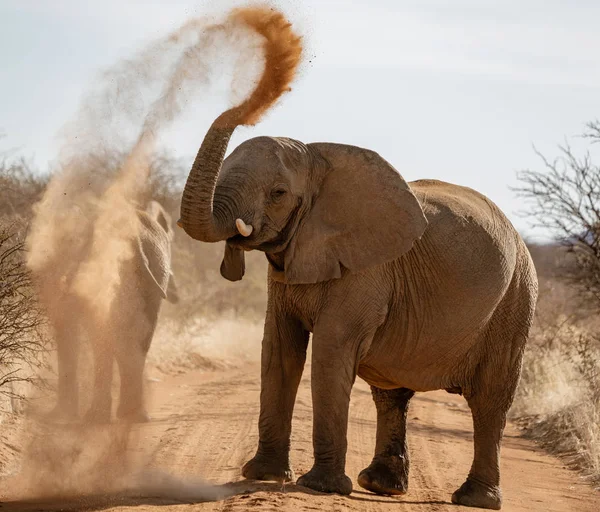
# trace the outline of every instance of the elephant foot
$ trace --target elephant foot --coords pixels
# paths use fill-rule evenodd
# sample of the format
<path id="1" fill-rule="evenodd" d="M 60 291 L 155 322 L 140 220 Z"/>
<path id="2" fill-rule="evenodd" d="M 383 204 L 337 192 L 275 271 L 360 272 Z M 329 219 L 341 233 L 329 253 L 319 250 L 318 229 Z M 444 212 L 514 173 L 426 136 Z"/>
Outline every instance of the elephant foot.
<path id="1" fill-rule="evenodd" d="M 303 486 L 320 492 L 329 493 L 335 493 L 343 495 L 349 495 L 352 491 L 352 480 L 342 472 L 338 472 L 316 466 L 314 466 L 311 470 L 297 480 L 297 485 Z"/>
<path id="2" fill-rule="evenodd" d="M 243 477 L 251 480 L 272 481 L 279 481 L 288 482 L 294 480 L 294 474 L 290 466 L 289 462 L 285 463 L 281 463 L 267 459 L 258 455 L 243 465 L 242 472 Z"/>
<path id="3" fill-rule="evenodd" d="M 365 489 L 378 494 L 387 495 L 401 495 L 406 493 L 408 488 L 408 467 L 407 462 L 404 457 L 396 456 L 383 457 L 375 458 L 371 464 L 358 475 L 358 484 Z"/>
<path id="4" fill-rule="evenodd" d="M 468 478 L 459 489 L 454 492 L 452 496 L 452 503 L 465 506 L 476 507 L 497 510 L 501 510 L 502 498 L 499 486 L 489 486 Z"/>
<path id="5" fill-rule="evenodd" d="M 128 423 L 146 423 L 150 421 L 150 418 L 147 412 L 144 408 L 130 409 L 122 409 L 120 406 L 117 412 L 117 418 L 121 421 Z"/>

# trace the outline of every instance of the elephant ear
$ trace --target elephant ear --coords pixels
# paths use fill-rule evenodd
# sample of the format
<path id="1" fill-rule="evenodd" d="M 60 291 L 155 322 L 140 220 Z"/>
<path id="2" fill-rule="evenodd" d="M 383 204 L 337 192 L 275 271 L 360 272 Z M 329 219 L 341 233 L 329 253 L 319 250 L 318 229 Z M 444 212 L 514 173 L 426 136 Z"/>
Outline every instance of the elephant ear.
<path id="1" fill-rule="evenodd" d="M 165 211 L 161 204 L 154 200 L 151 200 L 148 204 L 146 210 L 149 216 L 157 222 L 164 231 L 170 235 L 172 235 L 171 218 L 169 214 Z"/>
<path id="2" fill-rule="evenodd" d="M 285 282 L 291 284 L 306 284 L 341 278 L 342 266 L 351 271 L 358 271 L 394 260 L 411 249 L 415 241 L 421 237 L 427 225 L 427 221 L 418 201 L 401 175 L 386 161 L 375 152 L 348 145 L 319 143 L 308 145 L 311 149 L 322 156 L 329 164 L 330 169 L 326 172 L 311 209 L 302 222 L 285 255 Z"/>
<path id="3" fill-rule="evenodd" d="M 220 272 L 222 276 L 230 281 L 237 281 L 242 279 L 245 273 L 245 257 L 243 249 L 233 247 L 227 243 L 226 243 L 222 262 L 220 268 Z"/>
<path id="4" fill-rule="evenodd" d="M 138 216 L 141 223 L 140 234 L 138 238 L 138 251 L 141 261 L 142 271 L 146 273 L 152 282 L 158 287 L 163 298 L 167 298 L 167 294 L 171 271 L 171 243 L 169 235 L 150 215 L 145 212 L 139 211 Z"/>

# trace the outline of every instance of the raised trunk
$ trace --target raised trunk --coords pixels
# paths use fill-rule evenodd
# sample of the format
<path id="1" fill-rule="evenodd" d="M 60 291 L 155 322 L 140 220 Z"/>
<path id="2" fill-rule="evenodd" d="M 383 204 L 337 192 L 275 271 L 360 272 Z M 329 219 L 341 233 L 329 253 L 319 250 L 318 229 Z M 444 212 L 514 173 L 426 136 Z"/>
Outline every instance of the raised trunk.
<path id="1" fill-rule="evenodd" d="M 180 225 L 188 235 L 197 240 L 208 242 L 215 242 L 224 240 L 237 234 L 235 219 L 230 219 L 214 208 L 215 188 L 226 150 L 230 139 L 237 125 L 238 112 L 233 109 L 222 113 L 213 123 L 207 133 L 198 152 L 188 177 L 182 196 Z"/>

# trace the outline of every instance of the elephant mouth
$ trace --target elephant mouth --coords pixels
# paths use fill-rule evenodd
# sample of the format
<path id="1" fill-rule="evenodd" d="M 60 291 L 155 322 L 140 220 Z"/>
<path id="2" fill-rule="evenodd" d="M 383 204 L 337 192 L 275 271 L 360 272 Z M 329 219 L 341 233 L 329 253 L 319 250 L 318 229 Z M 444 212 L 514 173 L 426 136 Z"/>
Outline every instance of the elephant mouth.
<path id="1" fill-rule="evenodd" d="M 283 234 L 285 234 L 282 232 L 276 235 L 275 237 L 264 242 L 250 240 L 242 235 L 236 235 L 227 239 L 227 243 L 232 247 L 248 251 L 255 250 L 259 250 L 266 253 L 279 252 L 285 249 L 289 242 Z"/>
<path id="2" fill-rule="evenodd" d="M 238 249 L 249 251 L 257 249 L 259 247 L 252 243 L 252 241 L 241 235 L 236 235 L 227 239 L 226 238 L 226 243 L 232 247 Z"/>
<path id="3" fill-rule="evenodd" d="M 285 251 L 291 239 L 293 234 L 296 230 L 300 221 L 301 201 L 293 211 L 283 229 L 277 231 L 273 228 L 268 229 L 275 231 L 275 235 L 264 241 L 259 241 L 260 234 L 253 234 L 249 237 L 245 237 L 239 234 L 227 239 L 227 243 L 231 246 L 248 251 L 251 250 L 259 250 L 266 253 L 277 253 Z"/>

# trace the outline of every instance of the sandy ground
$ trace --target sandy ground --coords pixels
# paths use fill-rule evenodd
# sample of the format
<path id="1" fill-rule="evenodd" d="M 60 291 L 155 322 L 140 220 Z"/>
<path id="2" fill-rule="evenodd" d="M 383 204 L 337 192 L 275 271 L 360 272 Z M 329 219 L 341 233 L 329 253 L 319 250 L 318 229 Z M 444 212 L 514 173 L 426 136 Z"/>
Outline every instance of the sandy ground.
<path id="1" fill-rule="evenodd" d="M 409 493 L 402 497 L 382 497 L 364 491 L 354 482 L 354 491 L 350 496 L 324 495 L 290 484 L 283 487 L 277 483 L 256 483 L 241 479 L 240 467 L 253 454 L 257 444 L 257 420 L 259 404 L 259 365 L 248 364 L 236 370 L 206 372 L 196 371 L 150 383 L 152 423 L 138 427 L 137 441 L 132 448 L 149 460 L 151 466 L 166 469 L 175 476 L 204 478 L 234 496 L 214 502 L 183 503 L 176 500 L 153 497 L 91 496 L 53 502 L 32 501 L 15 493 L 10 479 L 0 480 L 1 511 L 105 510 L 116 511 L 205 511 L 269 510 L 288 511 L 305 510 L 417 511 L 459 510 L 449 502 L 452 491 L 462 483 L 469 469 L 472 453 L 471 417 L 463 398 L 442 392 L 420 394 L 413 400 L 409 414 L 409 441 L 412 460 Z M 509 424 L 506 431 L 502 461 L 504 511 L 558 511 L 597 512 L 600 508 L 600 494 L 582 482 L 575 472 L 569 470 L 557 459 L 543 453 L 531 443 L 519 437 L 517 429 Z M 353 391 L 350 416 L 347 473 L 353 480 L 371 460 L 375 434 L 375 412 L 368 386 L 359 380 Z M 309 470 L 312 463 L 310 381 L 306 370 L 295 409 L 292 445 L 292 463 L 297 476 Z"/>

